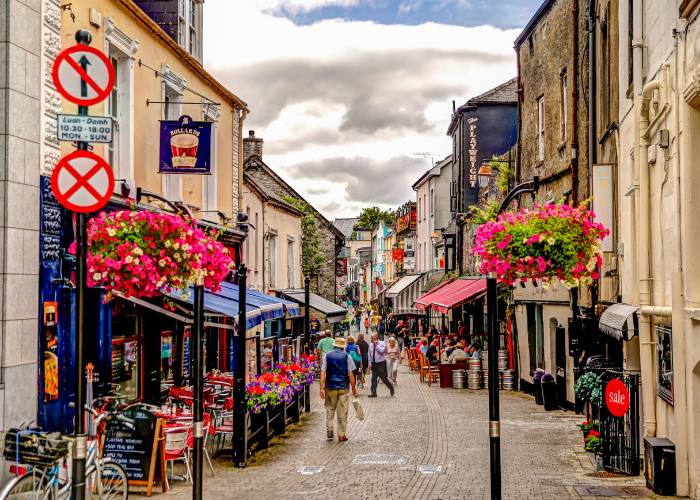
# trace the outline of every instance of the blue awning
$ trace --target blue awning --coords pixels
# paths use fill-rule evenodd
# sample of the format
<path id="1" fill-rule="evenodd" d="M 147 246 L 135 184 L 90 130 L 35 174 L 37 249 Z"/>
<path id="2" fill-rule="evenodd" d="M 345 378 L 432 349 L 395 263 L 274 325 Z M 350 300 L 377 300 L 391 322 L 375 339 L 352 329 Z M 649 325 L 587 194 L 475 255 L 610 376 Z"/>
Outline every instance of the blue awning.
<path id="1" fill-rule="evenodd" d="M 292 317 L 301 315 L 299 306 L 294 302 L 282 299 L 278 297 L 268 295 L 256 290 L 246 289 L 246 299 L 248 303 L 254 305 L 263 312 L 264 320 L 284 317 L 285 312 Z M 218 293 L 227 297 L 238 299 L 239 293 L 239 289 L 238 285 L 227 283 L 221 283 L 221 289 Z"/>
<path id="2" fill-rule="evenodd" d="M 229 317 L 237 321 L 240 309 L 237 295 L 235 299 L 226 297 L 217 293 L 216 294 L 205 290 L 204 297 L 204 310 Z M 251 329 L 263 322 L 263 312 L 250 303 L 246 303 L 246 329 Z M 174 290 L 167 294 L 169 298 L 187 303 L 188 305 L 193 306 L 194 298 L 194 288 L 190 287 L 187 291 Z"/>

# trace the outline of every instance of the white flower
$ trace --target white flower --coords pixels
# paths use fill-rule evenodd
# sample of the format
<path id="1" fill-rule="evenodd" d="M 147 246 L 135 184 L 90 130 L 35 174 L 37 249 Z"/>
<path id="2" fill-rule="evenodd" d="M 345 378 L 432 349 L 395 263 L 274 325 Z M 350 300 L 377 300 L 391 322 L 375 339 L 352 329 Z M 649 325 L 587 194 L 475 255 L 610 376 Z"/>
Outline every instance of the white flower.
<path id="1" fill-rule="evenodd" d="M 108 235 L 111 237 L 115 236 L 116 232 L 113 228 L 108 228 L 107 231 Z"/>
<path id="2" fill-rule="evenodd" d="M 160 259 L 158 262 L 158 263 L 160 267 L 164 267 L 166 264 L 166 263 L 165 259 Z"/>
<path id="3" fill-rule="evenodd" d="M 100 281 L 102 278 L 102 274 L 98 272 L 95 272 L 92 277 L 94 282 L 95 280 L 96 282 Z"/>
<path id="4" fill-rule="evenodd" d="M 550 237 L 547 239 L 547 243 L 551 246 L 555 244 L 556 240 L 554 237 Z"/>
<path id="5" fill-rule="evenodd" d="M 171 246 L 171 242 L 170 240 L 166 240 L 164 243 L 164 245 L 167 249 L 168 248 Z"/>
<path id="6" fill-rule="evenodd" d="M 130 255 L 128 256 L 124 259 L 125 263 L 129 264 L 130 263 L 133 261 L 132 255 L 131 257 Z"/>
<path id="7" fill-rule="evenodd" d="M 177 250 L 181 247 L 180 246 L 179 242 L 175 242 L 173 245 L 173 247 L 176 251 Z"/>

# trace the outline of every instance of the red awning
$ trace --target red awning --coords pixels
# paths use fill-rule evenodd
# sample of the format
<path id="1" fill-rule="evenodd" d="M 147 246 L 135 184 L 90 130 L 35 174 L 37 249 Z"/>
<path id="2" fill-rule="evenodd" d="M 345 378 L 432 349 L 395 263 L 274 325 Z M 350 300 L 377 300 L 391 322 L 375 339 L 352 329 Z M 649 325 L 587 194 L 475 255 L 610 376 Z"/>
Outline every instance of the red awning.
<path id="1" fill-rule="evenodd" d="M 448 314 L 449 310 L 483 293 L 486 289 L 486 279 L 471 279 L 461 278 L 452 281 L 419 298 L 416 304 L 416 306 L 424 310 L 430 307 L 433 311 L 444 314 Z"/>
<path id="2" fill-rule="evenodd" d="M 436 295 L 440 290 L 448 285 L 454 281 L 454 280 L 441 283 L 419 297 L 415 300 L 414 305 L 418 310 L 426 311 L 431 305 L 431 301 L 432 297 Z"/>

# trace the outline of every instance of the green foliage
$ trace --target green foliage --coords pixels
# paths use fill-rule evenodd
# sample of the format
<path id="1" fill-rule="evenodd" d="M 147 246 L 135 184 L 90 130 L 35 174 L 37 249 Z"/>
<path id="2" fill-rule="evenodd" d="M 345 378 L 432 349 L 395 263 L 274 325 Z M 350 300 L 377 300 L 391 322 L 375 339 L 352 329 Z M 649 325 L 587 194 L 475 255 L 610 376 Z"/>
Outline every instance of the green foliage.
<path id="1" fill-rule="evenodd" d="M 386 225 L 393 225 L 395 222 L 395 216 L 394 212 L 382 210 L 376 206 L 374 207 L 365 207 L 359 217 L 359 220 L 356 226 L 361 229 L 370 230 L 377 226 L 378 223 L 383 220 Z"/>
<path id="2" fill-rule="evenodd" d="M 602 445 L 602 441 L 600 437 L 594 435 L 590 435 L 585 438 L 585 443 L 584 447 L 585 451 L 594 453 L 598 453 L 601 449 Z"/>
<path id="3" fill-rule="evenodd" d="M 484 207 L 477 205 L 472 205 L 469 207 L 470 219 L 473 224 L 480 225 L 490 221 L 496 220 L 500 206 L 500 202 L 493 200 L 488 201 Z"/>
<path id="4" fill-rule="evenodd" d="M 514 167 L 508 161 L 500 160 L 495 157 L 490 162 L 491 170 L 496 172 L 496 183 L 500 193 L 504 196 L 509 190 L 511 182 L 514 176 Z"/>
<path id="5" fill-rule="evenodd" d="M 600 376 L 592 372 L 587 372 L 580 377 L 576 382 L 574 386 L 575 396 L 583 401 L 590 402 L 596 406 L 600 406 L 602 399 L 602 384 Z"/>
<path id="6" fill-rule="evenodd" d="M 325 258 L 320 249 L 320 239 L 318 231 L 318 222 L 313 208 L 307 202 L 291 196 L 284 196 L 283 200 L 293 206 L 304 214 L 301 219 L 302 237 L 301 245 L 302 247 L 302 271 L 305 276 L 312 276 L 320 274 Z"/>

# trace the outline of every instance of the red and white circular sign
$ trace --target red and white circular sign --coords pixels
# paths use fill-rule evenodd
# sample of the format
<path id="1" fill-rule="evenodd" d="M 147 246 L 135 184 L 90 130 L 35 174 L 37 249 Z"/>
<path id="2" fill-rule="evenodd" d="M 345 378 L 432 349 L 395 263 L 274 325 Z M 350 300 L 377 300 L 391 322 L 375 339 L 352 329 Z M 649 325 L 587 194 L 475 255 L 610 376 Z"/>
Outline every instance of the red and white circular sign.
<path id="1" fill-rule="evenodd" d="M 103 101 L 108 97 L 114 85 L 115 79 L 114 67 L 104 53 L 92 47 L 82 44 L 78 44 L 60 52 L 55 61 L 52 70 L 53 81 L 60 94 L 69 101 L 82 106 L 90 106 Z"/>
<path id="2" fill-rule="evenodd" d="M 54 195 L 63 206 L 75 212 L 86 213 L 98 210 L 104 206 L 112 196 L 115 182 L 112 170 L 108 163 L 100 157 L 88 151 L 78 150 L 61 159 L 55 168 L 51 180 L 51 184 Z"/>
<path id="3" fill-rule="evenodd" d="M 605 392 L 605 403 L 608 410 L 613 416 L 620 417 L 624 416 L 628 410 L 630 405 L 630 398 L 628 389 L 622 380 L 618 379 L 613 379 L 606 385 Z"/>

